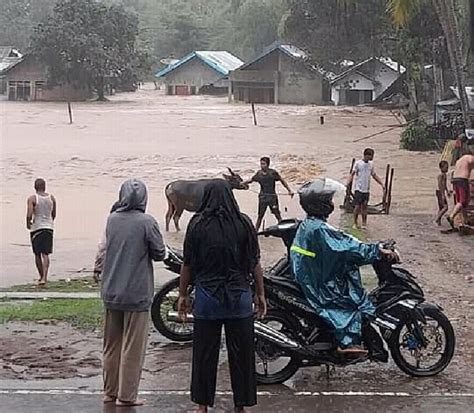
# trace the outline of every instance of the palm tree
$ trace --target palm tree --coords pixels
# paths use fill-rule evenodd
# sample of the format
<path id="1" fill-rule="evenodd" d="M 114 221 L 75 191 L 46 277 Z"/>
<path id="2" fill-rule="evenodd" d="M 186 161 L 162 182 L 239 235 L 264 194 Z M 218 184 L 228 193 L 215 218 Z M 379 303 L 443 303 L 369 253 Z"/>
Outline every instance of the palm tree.
<path id="1" fill-rule="evenodd" d="M 469 104 L 465 86 L 463 63 L 462 38 L 458 20 L 456 14 L 455 0 L 431 0 L 441 25 L 446 40 L 450 63 L 455 79 L 459 95 L 463 119 L 467 128 L 473 127 L 469 114 Z M 422 6 L 422 0 L 388 0 L 388 10 L 395 24 L 400 27 L 404 26 L 409 22 L 410 18 L 420 10 Z"/>

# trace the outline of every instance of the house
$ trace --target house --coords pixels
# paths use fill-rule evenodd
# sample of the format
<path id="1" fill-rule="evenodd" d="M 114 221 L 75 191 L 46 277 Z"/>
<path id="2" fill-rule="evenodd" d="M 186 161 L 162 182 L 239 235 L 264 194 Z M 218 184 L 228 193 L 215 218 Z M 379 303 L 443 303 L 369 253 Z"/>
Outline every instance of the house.
<path id="1" fill-rule="evenodd" d="M 4 71 L 5 80 L 7 84 L 8 99 L 14 101 L 20 100 L 31 101 L 80 101 L 85 100 L 91 97 L 91 93 L 89 88 L 77 88 L 72 85 L 66 83 L 50 87 L 47 83 L 48 75 L 48 66 L 33 55 L 25 55 L 17 62 Z"/>
<path id="2" fill-rule="evenodd" d="M 330 87 L 326 72 L 320 68 L 310 63 L 308 55 L 302 50 L 292 45 L 275 43 L 268 48 L 259 56 L 236 70 L 231 72 L 230 77 L 231 83 L 229 87 L 229 100 L 251 103 L 294 104 L 322 104 L 329 101 Z"/>
<path id="3" fill-rule="evenodd" d="M 331 100 L 337 105 L 355 105 L 371 103 L 381 95 L 397 81 L 405 71 L 405 68 L 388 58 L 379 58 L 373 57 L 351 67 L 336 77 L 331 82 Z"/>
<path id="4" fill-rule="evenodd" d="M 224 51 L 194 51 L 176 62 L 170 64 L 163 69 L 157 72 L 155 76 L 163 81 L 166 87 L 166 95 L 194 95 L 200 93 L 210 92 L 215 93 L 227 93 L 228 81 L 227 77 L 230 71 L 239 68 L 243 63 L 240 59 L 228 52 Z"/>
<path id="5" fill-rule="evenodd" d="M 7 84 L 5 78 L 5 74 L 8 69 L 12 67 L 22 59 L 22 54 L 11 46 L 0 46 L 0 94 L 5 94 L 7 89 Z"/>

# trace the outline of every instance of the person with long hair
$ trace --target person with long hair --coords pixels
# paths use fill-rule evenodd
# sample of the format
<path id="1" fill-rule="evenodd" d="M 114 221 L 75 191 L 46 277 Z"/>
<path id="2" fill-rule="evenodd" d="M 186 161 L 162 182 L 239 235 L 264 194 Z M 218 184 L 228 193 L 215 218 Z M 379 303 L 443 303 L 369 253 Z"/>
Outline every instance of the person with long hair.
<path id="1" fill-rule="evenodd" d="M 214 404 L 219 353 L 223 325 L 225 330 L 235 411 L 242 412 L 257 402 L 252 294 L 249 278 L 253 275 L 256 289 L 255 304 L 258 318 L 266 314 L 266 303 L 264 294 L 262 269 L 260 263 L 260 252 L 256 232 L 249 218 L 240 211 L 229 184 L 222 180 L 215 180 L 206 186 L 201 206 L 189 224 L 184 243 L 184 263 L 181 270 L 180 291 L 178 306 L 180 316 L 184 321 L 190 308 L 188 288 L 192 280 L 195 287 L 195 297 L 193 312 L 195 321 L 194 329 L 191 389 L 191 400 L 199 405 L 197 412 L 203 413 Z"/>

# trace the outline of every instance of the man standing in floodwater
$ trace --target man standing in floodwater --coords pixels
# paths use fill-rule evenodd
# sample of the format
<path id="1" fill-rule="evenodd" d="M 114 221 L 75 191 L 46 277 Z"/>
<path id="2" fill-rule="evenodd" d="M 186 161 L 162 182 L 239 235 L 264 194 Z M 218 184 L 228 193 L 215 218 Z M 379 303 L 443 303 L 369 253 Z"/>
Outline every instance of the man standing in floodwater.
<path id="1" fill-rule="evenodd" d="M 359 223 L 358 218 L 360 213 L 362 216 L 362 228 L 366 230 L 367 224 L 368 208 L 368 204 L 370 197 L 370 189 L 371 177 L 385 190 L 384 184 L 380 178 L 376 173 L 373 163 L 374 154 L 374 150 L 370 148 L 365 148 L 363 155 L 363 159 L 357 161 L 354 165 L 354 167 L 347 184 L 350 188 L 355 176 L 355 185 L 354 200 L 355 204 L 354 215 L 354 226 L 359 228 Z"/>
<path id="2" fill-rule="evenodd" d="M 56 217 L 56 201 L 53 195 L 46 193 L 46 183 L 44 179 L 39 178 L 34 182 L 35 194 L 30 196 L 27 201 L 27 209 L 26 224 L 27 228 L 30 232 L 30 237 L 36 265 L 39 275 L 38 285 L 46 285 L 50 263 L 49 255 L 52 254 L 53 246 L 53 239 L 54 221 Z"/>
<path id="3" fill-rule="evenodd" d="M 258 231 L 261 225 L 267 209 L 268 207 L 279 223 L 282 219 L 279 204 L 278 196 L 276 192 L 276 182 L 280 181 L 287 190 L 289 194 L 292 198 L 294 194 L 293 192 L 287 183 L 276 170 L 270 168 L 270 157 L 262 157 L 260 160 L 261 169 L 249 180 L 242 184 L 247 185 L 254 182 L 259 183 L 261 189 L 259 194 L 258 217 L 256 223 L 256 230 Z"/>
<path id="4" fill-rule="evenodd" d="M 454 219 L 459 213 L 463 213 L 465 220 L 465 209 L 469 206 L 470 200 L 470 184 L 469 180 L 473 169 L 474 169 L 474 154 L 466 154 L 457 161 L 452 181 L 456 202 L 452 212 L 447 218 L 450 225 L 454 228 Z"/>

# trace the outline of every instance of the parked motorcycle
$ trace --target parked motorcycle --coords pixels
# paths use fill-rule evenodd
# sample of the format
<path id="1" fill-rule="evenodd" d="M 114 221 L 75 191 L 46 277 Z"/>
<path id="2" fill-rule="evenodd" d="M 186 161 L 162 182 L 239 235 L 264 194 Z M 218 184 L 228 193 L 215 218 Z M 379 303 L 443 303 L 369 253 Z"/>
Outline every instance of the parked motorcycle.
<path id="1" fill-rule="evenodd" d="M 155 294 L 151 309 L 151 315 L 152 321 L 156 329 L 165 337 L 173 341 L 180 342 L 187 342 L 192 341 L 193 327 L 191 322 L 184 323 L 179 320 L 171 320 L 168 316 L 168 312 L 177 312 L 177 307 L 179 295 L 179 277 L 176 277 L 164 284 Z M 164 261 L 165 267 L 170 271 L 179 275 L 183 259 L 182 251 L 167 246 L 168 254 Z M 192 300 L 193 294 L 193 288 L 191 285 L 189 293 Z"/>
<path id="2" fill-rule="evenodd" d="M 192 317 L 188 317 L 188 322 L 184 323 L 177 318 L 177 307 L 179 295 L 179 277 L 172 279 L 163 285 L 156 293 L 154 297 L 151 309 L 151 313 L 152 321 L 157 331 L 165 337 L 173 341 L 180 342 L 187 342 L 192 341 L 193 326 L 192 321 Z M 288 253 L 277 261 L 272 267 L 266 270 L 266 277 L 283 276 L 290 277 L 290 271 L 288 259 L 289 252 L 299 221 L 295 220 L 285 220 L 279 226 L 271 227 L 258 234 L 266 236 L 275 236 L 282 239 L 287 248 Z M 165 267 L 171 272 L 179 274 L 183 260 L 182 251 L 168 246 L 168 254 L 164 261 Z M 190 286 L 188 292 L 192 302 L 194 294 L 193 286 Z"/>
<path id="3" fill-rule="evenodd" d="M 316 315 L 290 274 L 288 259 L 284 256 L 265 275 L 265 291 L 269 306 L 269 310 L 264 320 L 255 321 L 257 373 L 257 379 L 260 384 L 273 384 L 285 382 L 302 367 L 323 365 L 344 366 L 366 361 L 387 362 L 390 355 L 385 348 L 384 341 L 394 361 L 401 370 L 412 376 L 424 377 L 436 375 L 448 366 L 453 356 L 455 347 L 455 336 L 451 323 L 438 305 L 426 302 L 423 292 L 413 275 L 401 268 L 393 260 L 383 259 L 373 265 L 379 284 L 370 294 L 376 309 L 375 315 L 364 320 L 362 335 L 363 342 L 368 351 L 367 355 L 355 359 L 337 352 L 337 345 L 330 327 Z M 289 220 L 268 228 L 260 234 L 281 238 L 287 247 L 291 245 L 299 224 L 297 220 Z M 190 340 L 192 332 L 192 315 L 186 324 L 180 323 L 176 311 L 176 303 L 163 306 L 157 302 L 167 323 L 175 323 L 186 329 Z M 391 241 L 383 244 L 384 248 L 395 251 L 395 243 Z M 168 292 L 172 284 L 174 280 L 168 283 Z"/>

